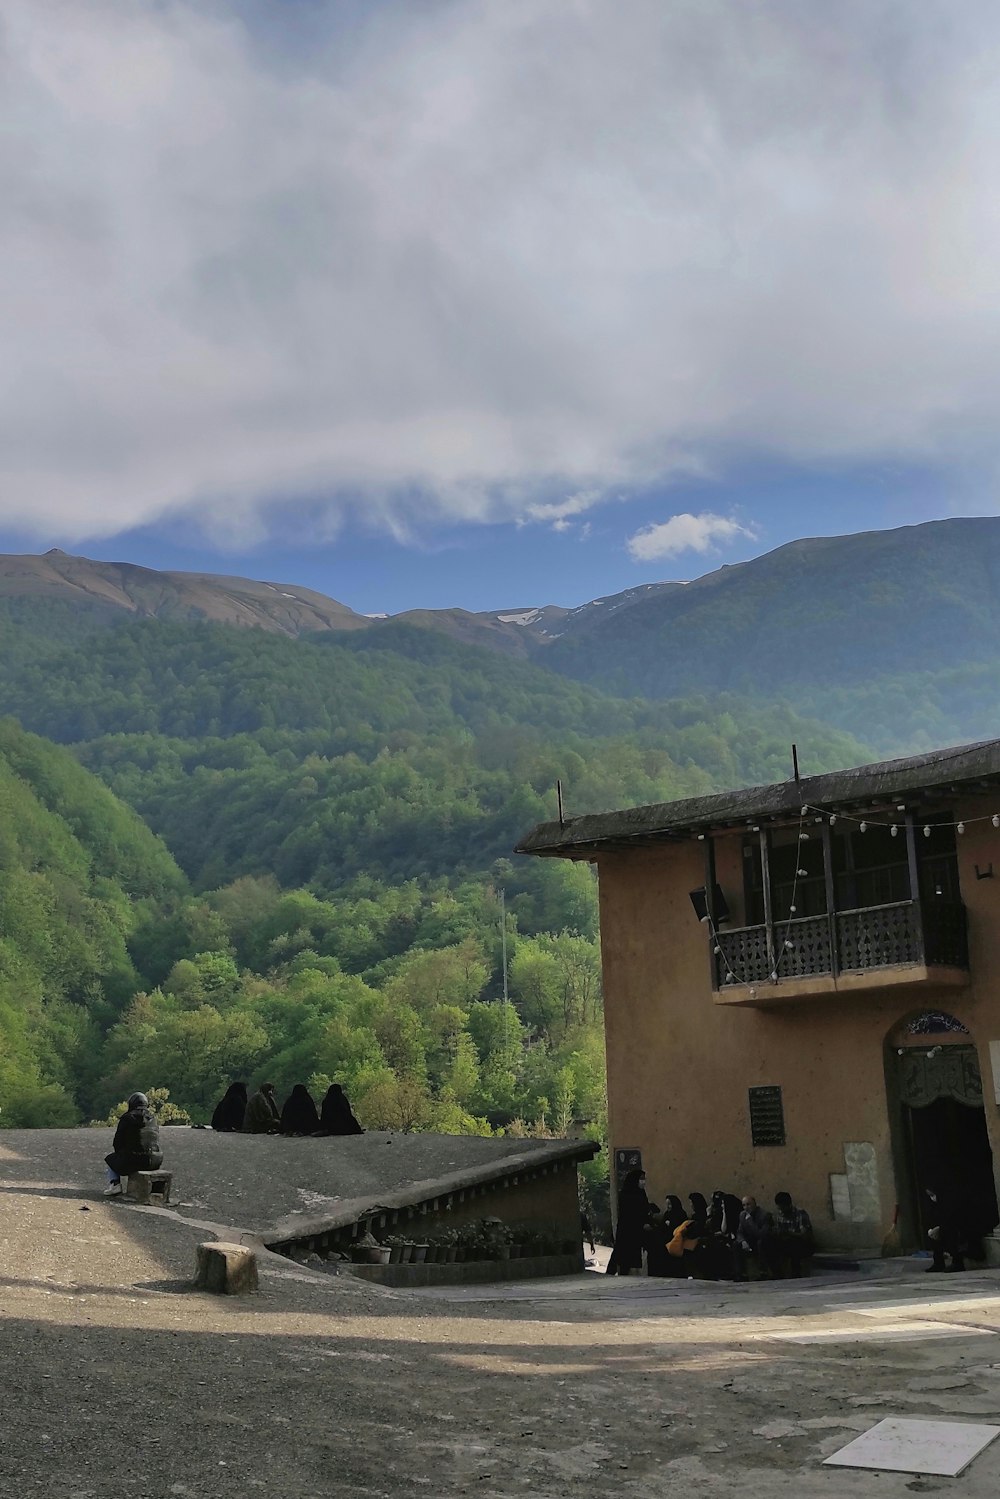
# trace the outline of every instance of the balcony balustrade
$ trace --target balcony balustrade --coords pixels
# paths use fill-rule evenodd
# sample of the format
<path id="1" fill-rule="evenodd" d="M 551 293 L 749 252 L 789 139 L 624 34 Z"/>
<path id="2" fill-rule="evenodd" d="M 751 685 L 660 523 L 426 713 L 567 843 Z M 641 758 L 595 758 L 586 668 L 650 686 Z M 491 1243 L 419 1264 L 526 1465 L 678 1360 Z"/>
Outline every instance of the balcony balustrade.
<path id="1" fill-rule="evenodd" d="M 715 989 L 720 990 L 736 985 L 762 985 L 828 976 L 874 973 L 895 968 L 945 968 L 965 970 L 969 967 L 966 912 L 962 903 L 934 899 L 926 902 L 907 900 L 877 906 L 775 922 L 771 936 L 765 924 L 716 933 L 714 941 Z"/>

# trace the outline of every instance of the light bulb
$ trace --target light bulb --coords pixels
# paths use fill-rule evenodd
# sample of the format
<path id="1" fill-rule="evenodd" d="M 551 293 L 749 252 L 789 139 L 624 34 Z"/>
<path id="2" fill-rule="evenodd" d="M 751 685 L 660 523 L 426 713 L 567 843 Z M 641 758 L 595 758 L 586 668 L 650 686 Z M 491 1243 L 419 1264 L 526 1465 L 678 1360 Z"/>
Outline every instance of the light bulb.
<path id="1" fill-rule="evenodd" d="M 964 822 L 959 822 L 957 825 L 957 831 L 959 835 L 963 835 L 966 831 Z"/>
<path id="2" fill-rule="evenodd" d="M 796 914 L 797 910 L 797 906 L 793 904 L 789 906 L 790 914 Z"/>
<path id="3" fill-rule="evenodd" d="M 897 838 L 899 831 L 898 825 L 893 824 L 890 829 L 892 838 Z"/>
<path id="4" fill-rule="evenodd" d="M 784 945 L 786 950 L 790 951 L 794 951 L 794 944 L 791 940 L 787 940 Z"/>
<path id="5" fill-rule="evenodd" d="M 992 819 L 992 823 L 994 827 L 1000 829 L 1000 814 L 995 814 Z"/>
<path id="6" fill-rule="evenodd" d="M 930 838 L 932 835 L 932 829 L 930 825 L 926 825 L 923 830 L 925 838 Z"/>
<path id="7" fill-rule="evenodd" d="M 838 819 L 835 814 L 830 816 L 829 822 L 831 827 L 836 825 Z M 998 826 L 1000 826 L 1000 820 L 998 820 Z"/>
<path id="8" fill-rule="evenodd" d="M 804 878 L 808 877 L 808 871 L 805 869 L 798 869 L 796 873 L 799 878 Z"/>
<path id="9" fill-rule="evenodd" d="M 860 824 L 860 833 L 866 833 L 868 826 L 867 822 L 863 821 Z"/>

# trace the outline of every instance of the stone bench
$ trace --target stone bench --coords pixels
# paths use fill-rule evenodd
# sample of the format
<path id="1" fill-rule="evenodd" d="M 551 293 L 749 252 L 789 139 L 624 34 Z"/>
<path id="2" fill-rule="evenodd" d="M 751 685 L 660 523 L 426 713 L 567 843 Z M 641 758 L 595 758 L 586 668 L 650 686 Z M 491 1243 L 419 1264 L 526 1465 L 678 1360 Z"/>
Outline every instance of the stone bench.
<path id="1" fill-rule="evenodd" d="M 143 1171 L 131 1174 L 128 1179 L 128 1194 L 137 1204 L 163 1206 L 169 1203 L 173 1172 L 159 1171 Z"/>

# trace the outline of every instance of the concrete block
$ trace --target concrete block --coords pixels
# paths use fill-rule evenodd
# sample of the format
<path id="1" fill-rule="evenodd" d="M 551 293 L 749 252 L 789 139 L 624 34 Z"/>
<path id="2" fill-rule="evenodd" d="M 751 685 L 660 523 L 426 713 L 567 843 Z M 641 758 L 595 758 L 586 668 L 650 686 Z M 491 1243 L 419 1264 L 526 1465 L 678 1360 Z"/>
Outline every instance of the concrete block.
<path id="1" fill-rule="evenodd" d="M 200 1289 L 219 1294 L 252 1294 L 258 1290 L 258 1276 L 256 1255 L 252 1249 L 246 1246 L 216 1242 L 206 1242 L 197 1246 L 197 1266 L 196 1285 Z"/>
<path id="2" fill-rule="evenodd" d="M 172 1172 L 158 1171 L 144 1171 L 128 1176 L 128 1195 L 140 1204 L 163 1206 L 169 1203 L 172 1180 Z"/>

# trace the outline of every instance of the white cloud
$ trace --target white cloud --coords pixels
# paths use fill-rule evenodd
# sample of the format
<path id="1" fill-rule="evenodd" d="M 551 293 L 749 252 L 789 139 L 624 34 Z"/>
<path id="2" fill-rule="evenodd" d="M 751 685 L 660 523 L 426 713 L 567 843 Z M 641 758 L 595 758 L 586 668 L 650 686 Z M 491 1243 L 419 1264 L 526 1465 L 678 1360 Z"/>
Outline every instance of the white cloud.
<path id="1" fill-rule="evenodd" d="M 741 539 L 754 539 L 756 534 L 753 528 L 742 524 L 733 519 L 710 513 L 695 514 L 683 513 L 674 516 L 666 522 L 645 527 L 628 538 L 626 546 L 634 561 L 643 562 L 673 558 L 690 551 L 705 555 L 720 546 Z"/>
<path id="2" fill-rule="evenodd" d="M 574 519 L 592 509 L 607 498 L 606 492 L 598 487 L 577 492 L 562 500 L 542 503 L 530 503 L 524 506 L 520 523 L 537 522 L 549 524 L 553 531 L 564 532 L 570 530 Z"/>
<path id="3" fill-rule="evenodd" d="M 335 532 L 348 516 L 403 537 L 438 523 L 506 518 L 569 520 L 564 494 L 603 497 L 749 452 L 814 464 L 879 458 L 966 465 L 1000 459 L 1000 338 L 996 318 L 1000 233 L 994 177 L 1000 145 L 1000 9 L 984 0 L 842 0 L 835 6 L 740 0 L 445 0 L 309 7 L 309 43 L 297 52 L 279 6 L 231 0 L 5 0 L 0 38 L 0 301 L 0 521 L 82 539 L 181 514 L 235 545 L 276 525 Z"/>

